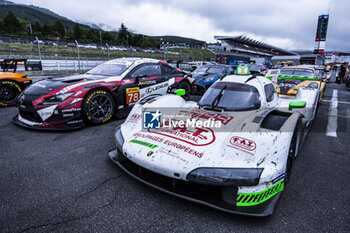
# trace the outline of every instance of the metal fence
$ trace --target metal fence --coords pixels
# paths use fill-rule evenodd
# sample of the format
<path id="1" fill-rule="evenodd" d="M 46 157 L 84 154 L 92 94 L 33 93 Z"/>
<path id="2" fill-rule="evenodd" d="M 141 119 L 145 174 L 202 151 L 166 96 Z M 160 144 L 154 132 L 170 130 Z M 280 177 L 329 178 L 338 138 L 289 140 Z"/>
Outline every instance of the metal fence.
<path id="1" fill-rule="evenodd" d="M 0 35 L 0 58 L 19 58 L 17 57 L 28 59 L 63 59 L 67 58 L 74 59 L 85 59 L 85 58 L 97 60 L 106 60 L 123 57 L 142 57 L 153 58 L 167 61 L 168 60 L 182 60 L 186 61 L 199 60 L 209 60 L 215 58 L 215 54 L 211 52 L 202 52 L 185 48 L 169 49 L 166 47 L 162 50 L 147 48 L 139 48 L 128 46 L 114 46 L 106 44 L 103 46 L 96 46 L 96 44 L 83 44 L 77 41 L 50 40 L 34 37 L 20 37 L 16 36 Z"/>

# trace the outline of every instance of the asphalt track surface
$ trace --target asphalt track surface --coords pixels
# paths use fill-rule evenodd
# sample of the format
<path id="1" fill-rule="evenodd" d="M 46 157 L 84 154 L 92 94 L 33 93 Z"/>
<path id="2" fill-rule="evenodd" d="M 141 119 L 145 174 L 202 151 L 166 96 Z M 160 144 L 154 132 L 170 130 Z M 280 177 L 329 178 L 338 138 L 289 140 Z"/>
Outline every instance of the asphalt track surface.
<path id="1" fill-rule="evenodd" d="M 319 109 L 317 118 L 308 135 L 300 154 L 294 163 L 292 177 L 281 197 L 273 215 L 266 218 L 254 218 L 228 214 L 162 193 L 147 186 L 131 178 L 118 168 L 109 160 L 107 152 L 114 147 L 114 131 L 124 120 L 114 120 L 106 125 L 91 127 L 69 132 L 41 132 L 25 129 L 14 125 L 10 120 L 18 112 L 15 107 L 0 109 L 0 232 L 214 232 L 350 232 L 350 187 L 349 183 L 350 151 L 350 93 L 343 85 L 331 84 L 327 86 L 323 102 Z M 338 90 L 337 137 L 326 136 L 330 102 L 334 88 Z"/>

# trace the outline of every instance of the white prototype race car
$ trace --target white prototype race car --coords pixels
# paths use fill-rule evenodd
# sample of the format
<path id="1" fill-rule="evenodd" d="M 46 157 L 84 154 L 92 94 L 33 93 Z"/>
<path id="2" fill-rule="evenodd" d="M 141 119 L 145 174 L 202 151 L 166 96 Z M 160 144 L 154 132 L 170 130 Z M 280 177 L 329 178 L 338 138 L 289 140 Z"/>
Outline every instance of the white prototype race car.
<path id="1" fill-rule="evenodd" d="M 142 99 L 135 105 L 125 122 L 117 129 L 115 136 L 117 148 L 109 152 L 110 159 L 127 173 L 138 180 L 157 189 L 173 195 L 231 213 L 255 216 L 267 216 L 272 214 L 286 182 L 290 177 L 293 161 L 296 157 L 304 139 L 308 128 L 315 116 L 319 90 L 310 88 L 300 88 L 297 95 L 292 98 L 282 98 L 277 95 L 273 83 L 268 79 L 258 74 L 251 74 L 247 66 L 238 66 L 235 75 L 229 75 L 214 83 L 203 96 L 199 102 L 187 101 L 182 97 L 184 90 L 177 90 L 175 94 L 149 96 Z"/>

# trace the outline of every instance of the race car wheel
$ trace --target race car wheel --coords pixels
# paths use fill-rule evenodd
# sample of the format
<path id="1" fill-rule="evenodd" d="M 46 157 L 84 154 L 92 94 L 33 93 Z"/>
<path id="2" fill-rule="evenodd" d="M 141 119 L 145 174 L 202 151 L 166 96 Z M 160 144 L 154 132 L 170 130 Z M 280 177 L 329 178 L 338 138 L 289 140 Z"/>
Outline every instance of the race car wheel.
<path id="1" fill-rule="evenodd" d="M 4 106 L 3 107 L 15 105 L 17 101 L 17 99 L 22 90 L 22 89 L 16 82 L 8 80 L 4 80 L 0 81 L 0 106 Z"/>
<path id="2" fill-rule="evenodd" d="M 91 92 L 86 96 L 86 97 L 83 104 L 83 114 L 84 118 L 87 123 L 96 124 L 101 124 L 105 123 L 111 119 L 114 113 L 115 109 L 115 104 L 113 96 L 106 91 L 104 90 L 95 90 Z"/>
<path id="3" fill-rule="evenodd" d="M 187 93 L 183 96 L 185 100 L 189 100 L 190 98 L 191 90 L 190 86 L 187 82 L 183 81 L 179 84 L 178 89 L 184 89 L 186 92 Z"/>
<path id="4" fill-rule="evenodd" d="M 289 147 L 288 158 L 287 156 L 286 167 L 285 182 L 287 183 L 289 180 L 292 172 L 293 162 L 294 160 L 298 154 L 300 148 L 301 140 L 301 119 L 299 119 L 294 130 L 291 142 Z"/>

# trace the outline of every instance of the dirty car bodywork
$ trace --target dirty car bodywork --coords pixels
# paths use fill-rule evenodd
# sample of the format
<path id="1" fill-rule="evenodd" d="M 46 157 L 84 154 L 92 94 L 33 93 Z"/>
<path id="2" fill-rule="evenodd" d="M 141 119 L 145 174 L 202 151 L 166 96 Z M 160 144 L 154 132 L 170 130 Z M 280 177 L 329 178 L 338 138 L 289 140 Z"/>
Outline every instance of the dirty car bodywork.
<path id="1" fill-rule="evenodd" d="M 155 188 L 173 195 L 231 213 L 255 216 L 266 216 L 272 214 L 286 182 L 289 178 L 293 161 L 296 157 L 306 134 L 306 128 L 314 117 L 315 111 L 310 111 L 318 94 L 315 90 L 301 89 L 300 93 L 307 92 L 313 93 L 314 99 L 290 103 L 290 100 L 279 98 L 271 81 L 264 77 L 248 74 L 246 75 L 229 75 L 212 85 L 198 103 L 187 101 L 176 95 L 155 96 L 151 98 L 142 100 L 133 108 L 125 122 L 117 130 L 115 136 L 117 148 L 109 153 L 111 160 L 133 177 Z M 164 106 L 169 107 L 169 102 L 175 111 L 175 117 L 171 118 L 171 122 L 178 122 L 183 115 L 187 115 L 190 121 L 213 121 L 219 125 L 210 124 L 199 127 L 195 125 L 170 125 L 164 120 L 160 128 L 148 128 L 144 126 L 145 113 L 150 109 L 157 109 L 164 113 Z"/>

